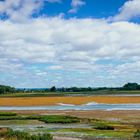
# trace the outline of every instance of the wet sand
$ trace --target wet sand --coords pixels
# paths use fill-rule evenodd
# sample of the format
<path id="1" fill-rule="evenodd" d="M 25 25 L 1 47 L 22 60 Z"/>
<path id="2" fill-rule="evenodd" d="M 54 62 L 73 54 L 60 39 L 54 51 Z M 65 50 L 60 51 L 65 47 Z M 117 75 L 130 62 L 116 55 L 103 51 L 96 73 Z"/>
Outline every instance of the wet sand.
<path id="1" fill-rule="evenodd" d="M 77 105 L 86 104 L 91 102 L 102 103 L 115 104 L 132 103 L 140 103 L 140 96 L 80 96 L 76 97 L 15 97 L 9 98 L 4 97 L 0 98 L 0 106 L 43 106 L 58 105 L 59 103 L 68 104 L 72 104 Z"/>

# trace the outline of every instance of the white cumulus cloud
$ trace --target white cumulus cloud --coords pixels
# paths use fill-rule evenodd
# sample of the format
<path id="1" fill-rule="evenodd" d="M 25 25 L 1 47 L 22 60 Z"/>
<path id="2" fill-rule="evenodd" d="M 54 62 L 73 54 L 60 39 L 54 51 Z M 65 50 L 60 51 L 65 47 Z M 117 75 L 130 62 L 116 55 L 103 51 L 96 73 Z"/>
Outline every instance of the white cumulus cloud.
<path id="1" fill-rule="evenodd" d="M 71 5 L 72 9 L 71 9 L 67 12 L 72 13 L 77 13 L 77 11 L 79 8 L 80 7 L 81 7 L 87 3 L 83 0 L 72 0 Z"/>
<path id="2" fill-rule="evenodd" d="M 0 14 L 6 14 L 11 20 L 15 22 L 15 21 L 18 22 L 24 22 L 29 19 L 32 15 L 32 14 L 37 12 L 43 5 L 45 1 L 51 3 L 59 3 L 62 1 L 60 0 L 3 0 L 5 1 L 0 1 Z"/>
<path id="3" fill-rule="evenodd" d="M 112 19 L 116 21 L 123 20 L 129 20 L 136 17 L 140 18 L 140 0 L 130 0 L 126 2 L 125 3 L 121 8 L 120 7 L 119 14 L 116 15 L 116 16 Z"/>

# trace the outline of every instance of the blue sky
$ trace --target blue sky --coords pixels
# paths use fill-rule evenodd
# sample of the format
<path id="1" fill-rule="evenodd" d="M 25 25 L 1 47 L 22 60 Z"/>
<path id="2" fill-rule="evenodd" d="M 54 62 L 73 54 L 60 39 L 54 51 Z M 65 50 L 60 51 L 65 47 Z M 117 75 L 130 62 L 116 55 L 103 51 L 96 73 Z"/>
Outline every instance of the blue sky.
<path id="1" fill-rule="evenodd" d="M 114 16 L 118 11 L 118 9 L 128 0 L 107 0 L 109 1 L 101 0 L 85 0 L 86 4 L 77 10 L 79 11 L 75 14 L 68 13 L 69 9 L 71 9 L 71 0 L 64 0 L 64 2 L 58 3 L 60 4 L 56 3 L 52 4 L 52 3 L 45 2 L 44 6 L 39 14 L 39 16 L 44 14 L 51 16 L 55 16 L 59 14 L 60 13 L 64 13 L 66 14 L 65 17 L 68 18 L 74 17 L 81 18 L 93 17 L 94 18 L 105 18 L 110 16 Z"/>
<path id="2" fill-rule="evenodd" d="M 1 0 L 0 3 L 0 84 L 10 85 L 17 87 L 49 87 L 53 86 L 62 87 L 69 87 L 73 86 L 86 87 L 90 86 L 92 87 L 107 86 L 111 87 L 116 86 L 121 86 L 127 82 L 135 82 L 140 83 L 140 75 L 139 71 L 140 67 L 140 9 L 140 0 L 61 0 Z"/>

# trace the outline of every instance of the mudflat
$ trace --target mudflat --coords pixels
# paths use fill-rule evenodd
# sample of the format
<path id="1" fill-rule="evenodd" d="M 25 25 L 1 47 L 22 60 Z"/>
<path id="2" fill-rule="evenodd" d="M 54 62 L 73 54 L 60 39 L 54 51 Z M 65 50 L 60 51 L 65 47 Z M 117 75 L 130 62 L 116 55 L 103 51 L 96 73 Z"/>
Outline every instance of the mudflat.
<path id="1" fill-rule="evenodd" d="M 59 103 L 68 104 L 72 104 L 77 105 L 86 104 L 92 102 L 102 103 L 115 104 L 132 103 L 140 103 L 140 96 L 80 96 L 76 97 L 11 97 L 13 98 L 8 97 L 4 97 L 0 98 L 0 106 L 43 106 L 58 105 Z"/>

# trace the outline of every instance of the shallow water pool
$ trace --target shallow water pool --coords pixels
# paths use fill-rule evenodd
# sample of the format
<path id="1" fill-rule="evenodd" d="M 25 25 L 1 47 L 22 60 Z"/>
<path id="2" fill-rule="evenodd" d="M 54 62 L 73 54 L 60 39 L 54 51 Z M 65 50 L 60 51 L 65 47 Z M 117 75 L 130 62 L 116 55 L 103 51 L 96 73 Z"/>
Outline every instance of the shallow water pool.
<path id="1" fill-rule="evenodd" d="M 107 111 L 112 110 L 140 110 L 140 104 L 106 104 L 90 103 L 82 105 L 78 105 L 66 104 L 59 103 L 58 105 L 52 106 L 25 106 L 27 107 L 23 106 L 0 106 L 0 110 L 8 110 L 6 111 L 15 110 L 109 110 Z"/>

